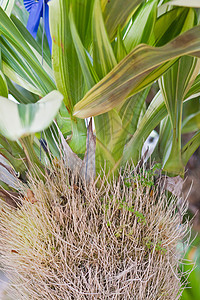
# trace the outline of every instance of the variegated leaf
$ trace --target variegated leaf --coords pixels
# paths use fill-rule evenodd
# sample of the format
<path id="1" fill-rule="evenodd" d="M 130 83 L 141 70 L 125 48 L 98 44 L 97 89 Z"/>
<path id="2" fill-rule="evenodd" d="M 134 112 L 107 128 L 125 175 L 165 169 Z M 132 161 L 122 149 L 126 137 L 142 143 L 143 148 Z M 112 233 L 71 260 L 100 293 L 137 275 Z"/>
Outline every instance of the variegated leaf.
<path id="1" fill-rule="evenodd" d="M 4 97 L 0 97 L 0 112 L 1 110 L 0 119 L 0 133 L 10 140 L 16 140 L 24 136 L 46 129 L 54 119 L 60 107 L 63 97 L 58 91 L 53 91 L 36 103 L 30 104 L 19 104 L 12 101 Z"/>
<path id="2" fill-rule="evenodd" d="M 128 55 L 109 73 L 85 95 L 83 99 L 75 106 L 74 113 L 77 117 L 84 118 L 101 114 L 110 110 L 122 103 L 129 97 L 135 93 L 143 89 L 163 74 L 170 66 L 165 62 L 175 59 L 180 56 L 189 54 L 193 55 L 200 56 L 200 26 L 196 26 L 162 47 L 158 48 L 151 47 L 143 44 L 138 46 Z"/>

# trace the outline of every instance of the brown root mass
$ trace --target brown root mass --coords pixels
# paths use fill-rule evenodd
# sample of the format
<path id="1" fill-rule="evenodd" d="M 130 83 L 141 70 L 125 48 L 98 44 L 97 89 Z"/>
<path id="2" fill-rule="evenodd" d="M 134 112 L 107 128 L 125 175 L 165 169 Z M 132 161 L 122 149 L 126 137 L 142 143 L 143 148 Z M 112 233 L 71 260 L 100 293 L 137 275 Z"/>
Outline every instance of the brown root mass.
<path id="1" fill-rule="evenodd" d="M 41 299 L 45 300 L 56 299 L 153 299 L 179 299 L 181 286 L 181 274 L 179 268 L 181 254 L 177 250 L 177 244 L 186 235 L 187 225 L 180 224 L 180 208 L 178 213 L 175 199 L 168 200 L 164 194 L 159 192 L 156 187 L 148 187 L 148 172 L 133 175 L 128 165 L 124 172 L 120 173 L 117 180 L 108 181 L 106 176 L 87 187 L 71 176 L 62 162 L 56 164 L 50 175 L 47 174 L 45 183 L 35 178 L 30 178 L 29 186 L 35 201 L 27 201 L 27 192 L 22 190 L 25 196 L 22 200 L 23 205 L 17 209 L 13 209 L 2 201 L 0 212 L 0 261 L 12 282 L 8 292 L 12 299 Z M 181 207 L 181 214 L 185 213 L 186 207 Z"/>

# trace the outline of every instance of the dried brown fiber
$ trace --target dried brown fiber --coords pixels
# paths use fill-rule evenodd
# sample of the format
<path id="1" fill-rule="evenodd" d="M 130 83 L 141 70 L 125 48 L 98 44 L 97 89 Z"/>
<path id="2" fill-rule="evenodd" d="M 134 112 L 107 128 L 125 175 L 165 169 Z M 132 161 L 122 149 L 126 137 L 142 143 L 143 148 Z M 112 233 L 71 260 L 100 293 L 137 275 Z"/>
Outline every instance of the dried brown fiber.
<path id="1" fill-rule="evenodd" d="M 87 187 L 70 175 L 62 161 L 56 163 L 50 173 L 46 175 L 46 183 L 31 176 L 29 184 L 32 197 L 31 202 L 27 197 L 27 190 L 21 189 L 25 196 L 22 200 L 23 205 L 17 209 L 13 209 L 2 201 L 0 211 L 0 262 L 4 267 L 11 281 L 8 293 L 12 299 L 41 299 L 45 300 L 70 299 L 153 299 L 179 299 L 181 286 L 181 273 L 179 269 L 179 264 L 182 254 L 177 251 L 177 244 L 185 235 L 187 231 L 187 224 L 180 224 L 180 215 L 176 208 L 176 199 L 168 200 L 164 193 L 160 193 L 156 187 L 151 188 L 148 184 L 148 171 L 142 170 L 142 174 L 133 174 L 130 166 L 120 173 L 117 180 L 108 181 L 106 176 Z M 185 213 L 186 208 L 184 205 L 181 209 L 181 215 Z"/>

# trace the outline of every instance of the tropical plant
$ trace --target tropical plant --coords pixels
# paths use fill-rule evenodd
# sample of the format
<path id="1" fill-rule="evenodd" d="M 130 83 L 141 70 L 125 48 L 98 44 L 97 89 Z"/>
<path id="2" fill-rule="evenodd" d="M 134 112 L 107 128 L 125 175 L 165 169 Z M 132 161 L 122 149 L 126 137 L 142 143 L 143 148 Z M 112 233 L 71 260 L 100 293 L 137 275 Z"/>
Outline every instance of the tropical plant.
<path id="1" fill-rule="evenodd" d="M 92 184 L 103 169 L 109 180 L 119 176 L 119 170 L 125 168 L 127 162 L 137 165 L 141 158 L 141 153 L 144 142 L 154 128 L 160 125 L 159 140 L 157 147 L 157 160 L 162 161 L 162 169 L 169 173 L 183 175 L 185 166 L 190 157 L 200 144 L 199 112 L 192 116 L 186 116 L 182 121 L 183 109 L 188 102 L 195 103 L 195 98 L 200 94 L 199 60 L 200 54 L 200 38 L 199 11 L 192 8 L 172 5 L 184 5 L 185 1 L 131 0 L 124 5 L 124 1 L 88 0 L 74 1 L 70 0 L 30 1 L 21 15 L 21 2 L 3 0 L 0 9 L 0 105 L 2 113 L 0 119 L 0 153 L 7 159 L 0 164 L 13 174 L 13 181 L 17 181 L 15 173 L 26 186 L 19 191 L 26 195 L 24 199 L 35 198 L 30 191 L 28 180 L 35 177 L 35 170 L 42 181 L 46 182 L 49 173 L 56 157 L 61 163 L 63 158 L 67 166 L 66 174 L 80 178 L 79 184 Z M 2 179 L 1 195 L 7 200 L 13 192 L 23 202 L 18 190 L 10 185 L 7 177 Z M 38 27 L 39 16 L 46 16 L 47 1 L 49 8 L 49 21 L 52 40 L 52 57 L 50 53 L 51 43 L 48 31 L 47 19 L 43 20 L 47 31 L 47 38 L 41 25 Z M 147 108 L 145 102 L 152 84 L 159 79 L 159 90 Z M 181 144 L 181 134 L 186 131 L 196 133 L 186 145 Z M 29 25 L 33 22 L 34 11 L 38 12 L 33 32 Z M 36 41 L 25 27 L 29 17 L 28 28 L 33 35 L 39 30 Z M 7 99 L 9 92 L 19 103 L 14 103 Z M 199 7 L 195 0 L 190 6 Z M 92 117 L 94 125 L 90 122 L 86 119 Z M 55 117 L 56 121 L 47 128 Z"/>

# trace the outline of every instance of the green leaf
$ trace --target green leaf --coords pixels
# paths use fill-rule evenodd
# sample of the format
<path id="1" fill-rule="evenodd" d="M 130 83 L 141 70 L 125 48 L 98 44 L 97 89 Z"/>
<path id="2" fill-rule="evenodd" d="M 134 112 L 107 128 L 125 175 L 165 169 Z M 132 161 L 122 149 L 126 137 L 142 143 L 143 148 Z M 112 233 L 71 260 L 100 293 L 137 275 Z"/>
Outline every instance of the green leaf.
<path id="1" fill-rule="evenodd" d="M 163 6 L 166 5 L 164 6 L 172 5 L 179 6 L 194 7 L 199 8 L 200 6 L 199 0 L 189 0 L 191 1 L 183 0 L 172 0 L 168 2 L 163 5 Z"/>
<path id="2" fill-rule="evenodd" d="M 182 119 L 183 101 L 191 85 L 199 70 L 199 64 L 197 64 L 197 59 L 190 57 L 185 56 L 180 59 L 173 66 L 168 72 L 166 72 L 160 80 L 160 86 L 169 115 L 171 123 L 173 130 L 173 135 L 172 146 L 170 150 L 168 158 L 163 167 L 167 171 L 171 173 L 184 173 L 184 166 L 182 161 L 181 152 L 181 135 Z"/>
<path id="3" fill-rule="evenodd" d="M 4 62 L 3 63 L 3 69 L 4 73 L 9 79 L 14 81 L 17 84 L 21 86 L 31 92 L 37 95 L 42 96 L 43 92 L 42 94 L 41 91 L 37 90 L 39 89 L 37 88 L 24 78 L 24 76 L 21 76 L 17 73 L 16 73 L 14 69 Z"/>
<path id="4" fill-rule="evenodd" d="M 19 103 L 25 103 L 23 104 L 33 103 L 37 102 L 39 99 L 40 98 L 36 95 L 32 93 L 31 93 L 27 90 L 18 85 L 13 82 L 7 77 L 6 79 L 7 81 L 9 92 Z"/>
<path id="5" fill-rule="evenodd" d="M 137 128 L 140 115 L 144 104 L 150 89 L 149 87 L 141 92 L 133 96 L 126 100 L 119 110 L 119 116 L 120 116 L 122 120 L 123 128 L 125 128 L 128 136 L 132 136 L 135 132 Z"/>
<path id="6" fill-rule="evenodd" d="M 26 169 L 26 167 L 24 159 L 25 159 L 25 154 L 23 150 L 18 143 L 18 142 L 8 140 L 3 136 L 0 133 L 0 154 L 2 154 L 11 164 L 17 172 L 23 173 Z"/>
<path id="7" fill-rule="evenodd" d="M 120 161 L 122 156 L 123 151 L 127 135 L 127 132 L 123 126 L 122 121 L 118 113 L 114 110 L 109 112 L 101 115 L 94 118 L 95 123 L 96 137 L 97 137 L 96 142 L 97 142 L 96 147 L 96 165 L 97 171 L 101 170 L 102 166 L 104 166 L 106 161 L 106 172 L 113 170 Z"/>
<path id="8" fill-rule="evenodd" d="M 8 89 L 6 80 L 4 75 L 2 71 L 0 69 L 0 96 L 4 97 L 8 97 Z"/>
<path id="9" fill-rule="evenodd" d="M 124 41 L 125 47 L 128 53 L 136 46 L 141 43 L 145 43 L 148 44 L 148 42 L 151 36 L 153 30 L 157 15 L 157 0 L 150 0 L 142 6 L 140 8 L 139 13 L 138 13 L 129 30 L 125 37 Z"/>
<path id="10" fill-rule="evenodd" d="M 185 97 L 185 99 L 189 99 L 187 100 L 198 97 L 200 94 L 200 75 L 198 75 L 192 85 L 192 86 Z"/>
<path id="11" fill-rule="evenodd" d="M 50 68 L 51 66 L 51 59 L 47 54 L 45 50 L 47 49 L 42 49 L 42 44 L 38 43 L 29 32 L 23 24 L 16 16 L 12 15 L 11 14 L 11 19 L 20 32 L 23 36 L 37 57 L 37 53 L 42 57 L 43 55 L 43 67 L 47 66 L 45 65 L 47 64 Z M 53 71 L 49 68 L 48 71 L 51 70 L 51 72 Z M 41 61 L 41 57 L 39 60 Z"/>
<path id="12" fill-rule="evenodd" d="M 80 0 L 78 1 L 70 1 L 70 10 L 73 12 L 74 22 L 78 34 L 83 45 L 86 49 L 89 49 L 91 45 L 92 41 L 92 16 L 94 0 Z"/>
<path id="13" fill-rule="evenodd" d="M 84 120 L 80 120 L 72 117 L 72 113 L 74 105 L 79 101 L 84 94 L 85 90 L 84 78 L 77 54 L 76 50 L 71 33 L 71 29 L 69 19 L 70 1 L 62 0 L 54 0 L 49 2 L 50 16 L 50 25 L 53 42 L 52 57 L 53 55 L 53 65 L 54 75 L 57 87 L 64 97 L 64 102 L 67 109 L 69 113 L 71 118 L 72 130 L 72 136 L 70 142 L 70 146 L 75 153 L 85 153 L 86 141 L 86 134 L 87 136 L 86 128 Z M 73 12 L 75 8 L 78 9 L 79 4 L 78 2 L 73 2 Z M 81 9 L 80 5 L 79 9 Z"/>
<path id="14" fill-rule="evenodd" d="M 190 115 L 186 118 L 184 120 L 182 124 L 182 134 L 192 132 L 194 132 L 200 129 L 200 113 L 199 111 L 195 113 Z"/>
<path id="15" fill-rule="evenodd" d="M 147 45 L 139 45 L 122 60 L 114 69 L 89 91 L 79 103 L 74 107 L 74 115 L 80 118 L 85 118 L 91 116 L 95 116 L 110 110 L 122 103 L 129 97 L 140 90 L 148 86 L 151 82 L 159 77 L 170 67 L 166 62 L 175 59 L 180 56 L 189 54 L 199 56 L 200 46 L 200 26 L 196 26 L 164 46 L 159 48 L 151 47 Z M 144 80 L 148 75 L 148 80 Z M 137 87 L 141 84 L 140 88 Z M 158 71 L 154 71 L 158 68 Z"/>
<path id="16" fill-rule="evenodd" d="M 96 83 L 100 80 L 99 79 L 95 71 L 83 45 L 77 31 L 73 16 L 72 9 L 70 9 L 69 17 L 71 32 L 74 44 L 82 71 L 86 84 L 88 90 Z"/>
<path id="17" fill-rule="evenodd" d="M 64 102 L 62 102 L 59 112 L 56 118 L 57 123 L 60 130 L 65 137 L 71 135 L 71 119 L 69 114 L 64 104 Z"/>
<path id="18" fill-rule="evenodd" d="M 143 0 L 126 0 L 125 4 L 123 0 L 111 0 L 109 1 L 105 0 L 101 0 L 101 4 L 103 12 L 104 18 L 105 23 L 109 38 L 112 40 L 116 36 L 117 32 L 119 26 L 123 29 L 126 24 L 129 20 L 137 6 L 143 2 Z"/>
<path id="19" fill-rule="evenodd" d="M 154 27 L 153 32 L 150 38 L 150 44 L 158 47 L 162 46 L 190 28 L 192 28 L 194 24 L 195 14 L 195 13 L 194 9 L 191 9 L 177 7 L 161 15 L 157 20 Z"/>
<path id="20" fill-rule="evenodd" d="M 122 164 L 126 162 L 127 161 L 132 161 L 135 165 L 137 164 L 141 154 L 143 144 L 149 135 L 152 131 L 160 122 L 167 114 L 167 110 L 161 92 L 159 91 L 154 98 L 150 104 L 144 116 L 140 122 L 137 129 L 132 137 L 128 143 L 126 144 L 123 155 Z"/>
<path id="21" fill-rule="evenodd" d="M 28 68 L 28 64 L 32 67 L 34 71 L 37 78 L 36 83 L 40 84 L 41 91 L 44 95 L 56 88 L 55 87 L 55 86 L 48 74 L 46 73 L 36 57 L 22 35 L 14 24 L 11 20 L 2 9 L 1 7 L 0 9 L 0 34 L 3 34 L 4 36 L 10 43 L 22 56 L 27 62 L 27 66 Z M 42 81 L 42 86 L 41 84 Z"/>
<path id="22" fill-rule="evenodd" d="M 123 38 L 120 26 L 118 29 L 116 43 L 115 41 L 114 48 L 114 53 L 118 63 L 119 62 L 127 55 L 126 47 L 125 49 L 125 47 Z"/>
<path id="23" fill-rule="evenodd" d="M 186 165 L 189 159 L 196 150 L 200 145 L 200 130 L 195 133 L 195 134 L 183 148 L 182 151 L 182 158 L 184 165 Z"/>
<path id="24" fill-rule="evenodd" d="M 5 12 L 9 17 L 11 13 L 14 5 L 15 4 L 15 0 L 1 0 L 0 5 L 0 6 Z"/>
<path id="25" fill-rule="evenodd" d="M 42 82 L 37 80 L 39 80 L 37 75 L 30 66 L 24 59 L 10 44 L 5 38 L 1 37 L 0 38 L 0 46 L 2 50 L 2 63 L 4 74 L 12 80 L 27 89 L 41 96 L 43 95 L 43 89 Z"/>
<path id="26" fill-rule="evenodd" d="M 95 0 L 94 4 L 93 15 L 93 62 L 94 68 L 98 75 L 100 79 L 101 78 L 105 76 L 117 63 L 112 47 L 107 34 L 102 14 L 99 0 Z"/>
<path id="27" fill-rule="evenodd" d="M 59 91 L 63 94 L 64 98 L 64 102 L 70 114 L 72 113 L 73 107 L 81 98 L 84 92 L 83 83 L 83 77 L 78 58 L 76 52 L 71 34 L 70 26 L 69 21 L 69 1 L 59 0 L 54 0 L 49 2 L 50 18 L 50 24 L 51 32 L 53 43 L 52 49 L 53 63 L 53 67 L 56 84 Z"/>
<path id="28" fill-rule="evenodd" d="M 53 91 L 36 103 L 32 104 L 18 104 L 10 100 L 0 96 L 0 108 L 1 112 L 0 119 L 0 131 L 2 135 L 11 140 L 16 140 L 23 136 L 43 130 L 47 128 L 50 124 L 56 115 L 58 111 L 62 101 L 63 97 L 58 91 Z"/>
<path id="29" fill-rule="evenodd" d="M 168 115 L 161 121 L 160 126 L 159 136 L 158 147 L 158 154 L 163 163 L 164 164 L 166 160 L 166 156 L 167 151 L 170 147 L 172 140 L 172 130 L 171 123 Z"/>
<path id="30" fill-rule="evenodd" d="M 51 78 L 53 82 L 54 81 L 54 77 L 52 68 L 51 64 L 51 60 L 49 56 L 47 54 L 46 48 L 42 49 L 42 48 L 39 43 L 35 40 L 26 28 L 20 21 L 19 19 L 12 15 L 11 18 L 11 19 L 14 23 L 29 45 L 37 58 L 44 69 Z"/>
<path id="31" fill-rule="evenodd" d="M 106 172 L 114 168 L 116 161 L 118 161 L 122 154 L 124 144 L 124 140 L 122 138 L 119 142 L 119 137 L 122 127 L 121 120 L 117 112 L 113 111 L 94 118 L 96 134 L 96 167 L 99 172 L 101 168 L 106 162 Z M 94 68 L 99 78 L 104 77 L 117 63 L 109 38 L 107 34 L 103 18 L 100 4 L 100 0 L 95 0 L 94 4 L 93 13 L 93 62 Z"/>

